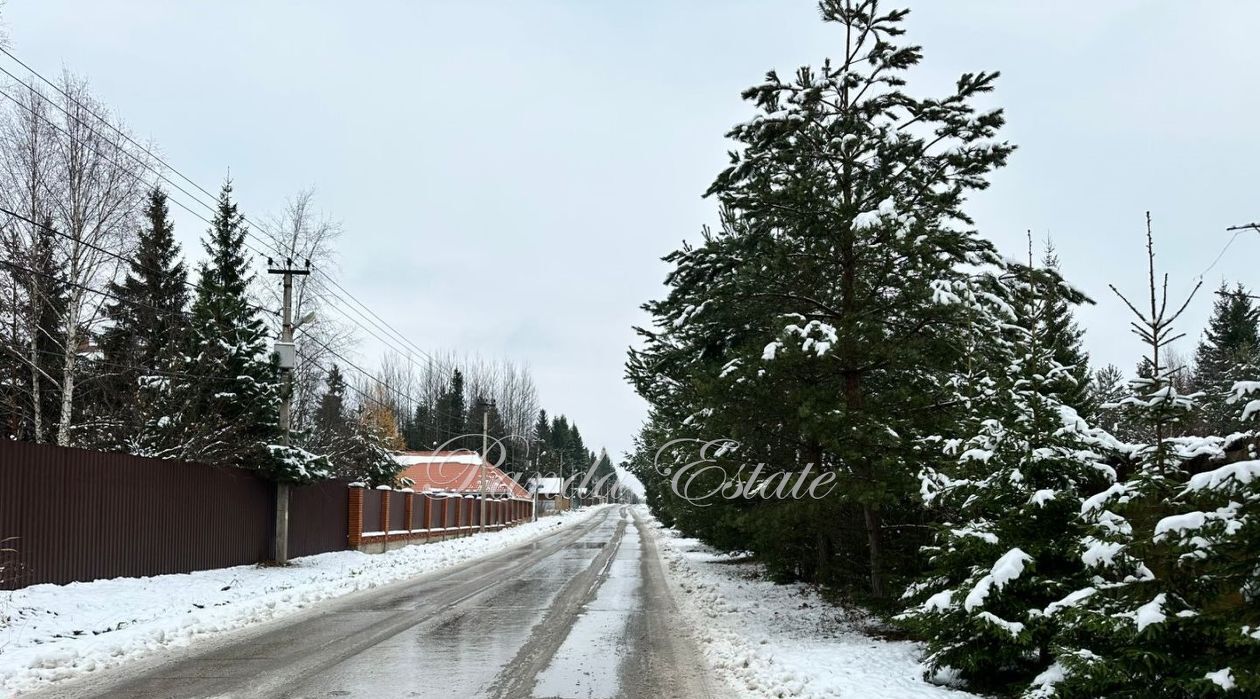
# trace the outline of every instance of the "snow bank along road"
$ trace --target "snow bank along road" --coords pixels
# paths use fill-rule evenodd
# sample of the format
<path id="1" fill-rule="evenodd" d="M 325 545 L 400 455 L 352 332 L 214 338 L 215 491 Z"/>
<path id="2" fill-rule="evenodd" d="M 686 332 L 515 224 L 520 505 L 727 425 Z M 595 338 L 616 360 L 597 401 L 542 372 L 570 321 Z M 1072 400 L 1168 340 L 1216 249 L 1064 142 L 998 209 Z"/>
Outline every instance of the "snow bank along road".
<path id="1" fill-rule="evenodd" d="M 192 646 L 156 654 L 142 661 L 61 684 L 28 696 L 65 697 L 554 697 L 571 698 L 656 697 L 700 698 L 713 696 L 703 658 L 676 626 L 677 613 L 656 547 L 656 531 L 635 507 L 605 508 L 587 520 L 495 554 L 442 571 L 349 595 L 284 619 Z"/>
<path id="2" fill-rule="evenodd" d="M 801 584 L 777 585 L 766 579 L 761 565 L 715 551 L 696 540 L 682 538 L 652 522 L 657 544 L 669 570 L 669 579 L 680 605 L 680 626 L 694 628 L 698 644 L 722 682 L 724 696 L 753 699 L 768 697 L 802 699 L 975 699 L 975 695 L 924 681 L 921 644 L 878 639 L 881 623 L 861 611 L 830 605 L 814 589 Z"/>

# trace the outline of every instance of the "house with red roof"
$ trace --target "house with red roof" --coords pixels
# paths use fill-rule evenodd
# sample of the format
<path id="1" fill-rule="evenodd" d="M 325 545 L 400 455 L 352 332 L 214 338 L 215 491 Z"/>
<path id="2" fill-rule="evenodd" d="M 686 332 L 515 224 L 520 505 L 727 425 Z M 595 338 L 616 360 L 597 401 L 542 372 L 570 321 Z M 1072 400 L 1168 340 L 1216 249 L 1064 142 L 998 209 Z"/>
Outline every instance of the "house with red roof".
<path id="1" fill-rule="evenodd" d="M 527 500 L 532 498 L 530 492 L 497 467 L 484 460 L 479 453 L 468 450 L 449 451 L 411 451 L 397 453 L 395 459 L 404 468 L 398 475 L 398 479 L 407 478 L 411 483 L 410 487 L 417 493 L 433 492 L 475 494 L 481 492 L 481 481 L 484 472 L 485 492 L 492 497 L 507 497 Z"/>

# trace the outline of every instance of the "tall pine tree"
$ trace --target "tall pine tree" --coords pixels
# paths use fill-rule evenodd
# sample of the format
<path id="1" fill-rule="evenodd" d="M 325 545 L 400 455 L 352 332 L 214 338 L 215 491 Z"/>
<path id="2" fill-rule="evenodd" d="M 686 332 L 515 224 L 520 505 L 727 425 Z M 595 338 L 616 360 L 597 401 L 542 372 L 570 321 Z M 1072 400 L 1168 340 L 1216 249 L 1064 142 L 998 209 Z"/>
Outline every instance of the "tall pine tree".
<path id="1" fill-rule="evenodd" d="M 937 432 L 950 413 L 952 391 L 946 379 L 958 364 L 967 311 L 955 299 L 970 282 L 967 268 L 998 261 L 993 246 L 973 232 L 963 206 L 967 192 L 987 187 L 987 174 L 1004 164 L 1013 147 L 995 138 L 1004 121 L 1001 109 L 977 110 L 972 103 L 994 88 L 996 73 L 965 73 L 943 98 L 917 98 L 904 91 L 906 71 L 921 62 L 921 48 L 899 43 L 907 10 L 881 11 L 875 1 L 822 0 L 822 20 L 839 28 L 840 57 L 783 76 L 773 71 L 743 94 L 759 112 L 727 134 L 736 142 L 730 164 L 707 191 L 725 208 L 721 230 L 670 255 L 669 297 L 647 304 L 656 328 L 644 331 L 644 348 L 631 352 L 628 374 L 642 396 L 684 436 L 727 436 L 740 444 L 721 461 L 730 473 L 762 462 L 780 474 L 810 468 L 835 472 L 840 482 L 826 502 L 764 504 L 782 516 L 776 535 L 747 532 L 755 550 L 777 557 L 790 550 L 797 575 L 817 579 L 848 574 L 836 562 L 865 558 L 868 589 L 878 598 L 891 590 L 886 580 L 890 545 L 912 558 L 917 544 L 910 536 L 885 541 L 885 519 L 912 505 L 920 437 Z M 703 518 L 730 522 L 748 504 L 714 505 Z M 864 532 L 864 541 L 848 538 L 853 530 Z"/>
<path id="2" fill-rule="evenodd" d="M 438 448 L 447 450 L 464 448 L 464 442 L 466 422 L 466 411 L 465 384 L 462 372 L 454 368 L 447 386 L 439 396 L 435 407 L 437 431 L 436 439 Z"/>

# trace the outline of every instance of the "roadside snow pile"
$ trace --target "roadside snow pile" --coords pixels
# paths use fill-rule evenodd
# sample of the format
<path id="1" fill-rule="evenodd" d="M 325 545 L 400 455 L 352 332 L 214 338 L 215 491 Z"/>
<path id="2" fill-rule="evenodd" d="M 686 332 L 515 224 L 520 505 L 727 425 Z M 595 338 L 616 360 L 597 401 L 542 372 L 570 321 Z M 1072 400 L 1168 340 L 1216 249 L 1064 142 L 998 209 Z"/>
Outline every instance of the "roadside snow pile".
<path id="1" fill-rule="evenodd" d="M 677 589 L 675 596 L 711 665 L 740 697 L 911 699 L 946 697 L 960 699 L 975 695 L 926 682 L 919 659 L 924 650 L 919 643 L 880 640 L 864 632 L 878 623 L 861 613 L 831 605 L 805 585 L 777 585 L 764 579 L 760 565 L 742 562 L 716 552 L 696 540 L 683 538 L 654 522 L 662 555 Z"/>
<path id="2" fill-rule="evenodd" d="M 588 508 L 495 532 L 407 547 L 380 554 L 343 551 L 295 559 L 289 568 L 246 566 L 143 578 L 121 578 L 63 585 L 39 585 L 0 594 L 0 696 L 6 696 L 130 661 L 165 648 L 186 646 L 205 637 L 280 618 L 318 602 L 446 568 L 492 554 L 589 519 L 602 508 Z"/>

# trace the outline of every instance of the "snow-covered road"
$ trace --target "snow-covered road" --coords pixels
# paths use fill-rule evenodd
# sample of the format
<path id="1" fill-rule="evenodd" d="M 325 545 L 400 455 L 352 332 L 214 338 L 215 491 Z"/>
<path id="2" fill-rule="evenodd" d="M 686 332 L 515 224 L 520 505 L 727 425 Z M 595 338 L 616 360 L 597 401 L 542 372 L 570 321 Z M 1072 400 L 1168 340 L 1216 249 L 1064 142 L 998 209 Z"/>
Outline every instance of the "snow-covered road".
<path id="1" fill-rule="evenodd" d="M 511 548 L 433 573 L 355 593 L 251 629 L 152 654 L 146 659 L 55 686 L 30 696 L 85 697 L 327 697 L 688 697 L 714 696 L 701 654 L 677 628 L 678 615 L 655 546 L 656 531 L 635 507 L 603 508 L 588 518 L 517 543 Z"/>
<path id="2" fill-rule="evenodd" d="M 36 586 L 0 597 L 0 698 L 18 692 L 31 697 L 514 697 L 606 699 L 633 697 L 963 698 L 971 695 L 923 681 L 919 644 L 880 639 L 868 632 L 879 625 L 861 613 L 830 606 L 808 587 L 767 582 L 757 565 L 732 558 L 664 529 L 641 507 L 594 508 L 498 532 L 371 555 L 348 552 L 311 557 L 285 569 L 245 567 L 144 579 L 122 579 L 64 586 Z"/>

